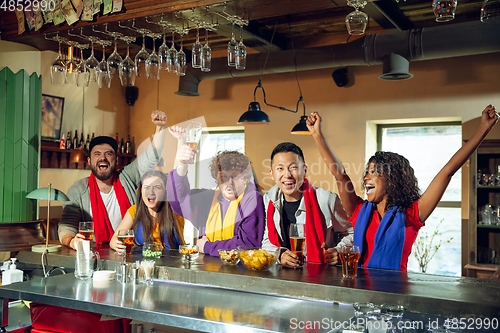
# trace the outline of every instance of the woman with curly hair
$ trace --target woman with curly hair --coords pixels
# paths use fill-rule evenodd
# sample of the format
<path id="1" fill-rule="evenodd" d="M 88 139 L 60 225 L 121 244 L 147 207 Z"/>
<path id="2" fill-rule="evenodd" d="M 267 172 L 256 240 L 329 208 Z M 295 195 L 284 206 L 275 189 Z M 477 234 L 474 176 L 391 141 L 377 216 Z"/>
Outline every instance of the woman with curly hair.
<path id="1" fill-rule="evenodd" d="M 481 123 L 475 134 L 460 148 L 434 178 L 424 193 L 420 195 L 416 177 L 407 159 L 400 155 L 389 152 L 378 152 L 369 159 L 363 177 L 363 186 L 366 196 L 366 200 L 361 199 L 356 193 L 349 177 L 346 173 L 341 161 L 328 145 L 321 129 L 321 118 L 318 113 L 312 113 L 307 120 L 308 127 L 323 158 L 336 179 L 342 204 L 354 227 L 354 245 L 359 245 L 361 252 L 360 266 L 367 267 L 389 269 L 406 271 L 408 259 L 419 230 L 436 207 L 444 193 L 453 175 L 463 165 L 496 123 L 499 117 L 494 106 L 489 105 L 482 112 Z"/>
<path id="2" fill-rule="evenodd" d="M 197 151 L 185 144 L 185 130 L 177 125 L 169 128 L 170 133 L 179 140 L 175 164 L 177 167 L 172 170 L 168 178 L 167 197 L 174 211 L 198 227 L 202 236 L 196 241 L 200 251 L 218 257 L 218 249 L 235 249 L 240 245 L 246 245 L 260 247 L 264 229 L 264 208 L 262 196 L 257 190 L 254 182 L 250 161 L 245 155 L 235 151 L 224 151 L 219 153 L 212 159 L 209 170 L 217 185 L 216 189 L 197 189 L 191 190 L 187 175 L 187 165 L 193 163 Z"/>
<path id="3" fill-rule="evenodd" d="M 121 253 L 125 250 L 125 246 L 122 242 L 118 240 L 118 230 L 127 230 L 131 229 L 135 231 L 135 243 L 142 246 L 146 242 L 157 242 L 162 244 L 163 249 L 178 249 L 180 245 L 185 244 L 183 237 L 184 223 L 184 219 L 173 212 L 172 208 L 166 199 L 166 190 L 167 178 L 164 173 L 156 170 L 152 170 L 145 173 L 141 178 L 136 200 L 137 204 L 130 207 L 118 227 L 110 242 L 110 247 Z"/>

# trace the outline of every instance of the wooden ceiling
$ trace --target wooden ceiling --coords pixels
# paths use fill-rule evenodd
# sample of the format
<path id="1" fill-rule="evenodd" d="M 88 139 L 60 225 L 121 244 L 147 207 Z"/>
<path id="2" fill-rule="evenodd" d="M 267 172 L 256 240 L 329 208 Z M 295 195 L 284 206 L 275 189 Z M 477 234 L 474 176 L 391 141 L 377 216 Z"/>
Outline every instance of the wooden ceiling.
<path id="1" fill-rule="evenodd" d="M 123 9 L 119 12 L 106 15 L 96 14 L 93 21 L 78 21 L 70 26 L 65 22 L 57 26 L 51 23 L 44 24 L 38 31 L 28 30 L 19 36 L 15 12 L 0 10 L 0 27 L 1 39 L 30 45 L 40 50 L 50 50 L 57 51 L 58 43 L 45 38 L 46 35 L 50 37 L 58 33 L 68 39 L 82 43 L 89 43 L 84 39 L 68 35 L 68 31 L 72 34 L 92 35 L 102 39 L 113 40 L 110 36 L 95 31 L 104 31 L 106 22 L 108 31 L 120 32 L 125 35 L 136 36 L 136 41 L 131 44 L 130 53 L 133 58 L 142 46 L 142 34 L 124 26 L 142 28 L 161 33 L 163 29 L 161 25 L 147 22 L 163 22 L 168 25 L 189 30 L 188 34 L 183 37 L 184 50 L 188 52 L 196 38 L 196 22 L 207 23 L 217 25 L 208 31 L 208 39 L 214 57 L 224 56 L 232 29 L 231 18 L 238 17 L 249 23 L 243 27 L 243 41 L 251 52 L 264 52 L 295 48 L 295 49 L 344 43 L 360 36 L 349 36 L 345 24 L 345 16 L 355 9 L 347 5 L 347 0 L 236 0 L 224 2 L 209 0 L 123 0 Z M 479 20 L 482 0 L 459 0 L 455 20 L 445 23 L 436 23 L 432 8 L 431 0 L 410 0 L 397 2 L 393 0 L 376 0 L 368 3 L 363 11 L 370 17 L 366 33 L 378 33 L 393 29 L 405 30 L 459 22 Z M 126 42 L 118 40 L 118 50 L 123 56 L 126 52 Z M 145 37 L 146 48 L 151 51 L 153 44 L 151 37 Z M 171 29 L 167 27 L 167 45 L 171 44 Z M 203 43 L 205 36 L 205 30 L 200 28 L 200 38 Z M 179 36 L 175 35 L 176 48 L 179 49 Z M 235 27 L 236 38 L 239 39 L 239 26 Z M 157 49 L 162 43 L 161 38 L 155 44 Z"/>

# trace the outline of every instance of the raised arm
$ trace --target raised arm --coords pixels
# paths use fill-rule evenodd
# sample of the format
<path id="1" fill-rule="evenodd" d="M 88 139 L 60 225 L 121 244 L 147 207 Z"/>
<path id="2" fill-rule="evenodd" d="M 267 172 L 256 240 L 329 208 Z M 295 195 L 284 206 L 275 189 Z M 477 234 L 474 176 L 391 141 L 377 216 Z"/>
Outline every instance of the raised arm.
<path id="1" fill-rule="evenodd" d="M 356 194 L 351 180 L 347 174 L 341 160 L 333 151 L 329 146 L 322 132 L 321 125 L 322 120 L 320 116 L 316 111 L 308 117 L 307 126 L 312 135 L 319 150 L 332 175 L 336 178 L 339 195 L 343 206 L 348 216 L 352 216 L 353 213 L 358 202 L 358 198 Z"/>
<path id="2" fill-rule="evenodd" d="M 152 112 L 151 117 L 152 122 L 155 124 L 155 132 L 153 136 L 153 146 L 159 150 L 162 150 L 164 145 L 165 138 L 165 134 L 167 121 L 167 117 L 165 113 L 161 111 L 157 110 Z"/>
<path id="3" fill-rule="evenodd" d="M 198 151 L 191 148 L 185 144 L 186 140 L 185 136 L 186 134 L 185 129 L 179 126 L 173 126 L 169 128 L 170 134 L 176 138 L 178 142 L 176 156 L 174 164 L 174 169 L 177 169 L 177 173 L 181 176 L 185 176 L 187 173 L 188 164 L 193 164 L 195 155 Z"/>
<path id="4" fill-rule="evenodd" d="M 467 141 L 452 157 L 449 161 L 439 172 L 434 178 L 427 189 L 423 194 L 419 200 L 419 213 L 420 221 L 423 222 L 427 219 L 436 207 L 443 195 L 452 177 L 455 173 L 468 159 L 496 123 L 498 120 L 499 116 L 494 106 L 488 105 L 483 111 L 482 113 L 480 126 L 470 140 Z"/>

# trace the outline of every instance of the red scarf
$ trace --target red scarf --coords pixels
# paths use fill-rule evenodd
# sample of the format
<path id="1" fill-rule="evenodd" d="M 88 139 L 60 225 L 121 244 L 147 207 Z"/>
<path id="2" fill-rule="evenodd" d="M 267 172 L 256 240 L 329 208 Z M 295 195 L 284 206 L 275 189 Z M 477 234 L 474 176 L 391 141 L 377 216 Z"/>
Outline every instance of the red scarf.
<path id="1" fill-rule="evenodd" d="M 114 233 L 114 231 L 112 227 L 97 184 L 94 174 L 92 173 L 89 178 L 90 200 L 91 202 L 92 214 L 94 222 L 94 232 L 96 244 L 100 245 L 104 243 L 109 243 Z M 125 191 L 116 173 L 113 175 L 113 186 L 120 208 L 122 218 L 124 217 L 128 209 L 131 206 Z"/>
<path id="2" fill-rule="evenodd" d="M 305 232 L 307 252 L 307 261 L 313 263 L 326 263 L 324 252 L 321 246 L 325 241 L 323 220 L 321 214 L 314 190 L 306 178 L 304 178 L 304 183 L 302 188 L 306 211 L 306 225 Z M 267 222 L 269 241 L 276 246 L 280 247 L 279 236 L 274 223 L 273 217 L 275 209 L 272 201 L 270 200 L 268 205 L 267 216 Z"/>

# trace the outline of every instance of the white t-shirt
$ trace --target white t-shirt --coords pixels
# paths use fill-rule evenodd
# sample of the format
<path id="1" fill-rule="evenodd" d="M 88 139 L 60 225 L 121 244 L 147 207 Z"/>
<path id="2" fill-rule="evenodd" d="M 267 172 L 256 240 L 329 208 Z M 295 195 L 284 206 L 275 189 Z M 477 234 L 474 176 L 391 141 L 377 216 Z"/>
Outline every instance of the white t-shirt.
<path id="1" fill-rule="evenodd" d="M 100 194 L 106 209 L 113 231 L 115 231 L 122 220 L 120 208 L 114 189 L 114 187 L 112 187 L 111 191 L 107 194 L 100 191 Z M 92 206 L 91 208 L 90 213 L 92 217 Z"/>

